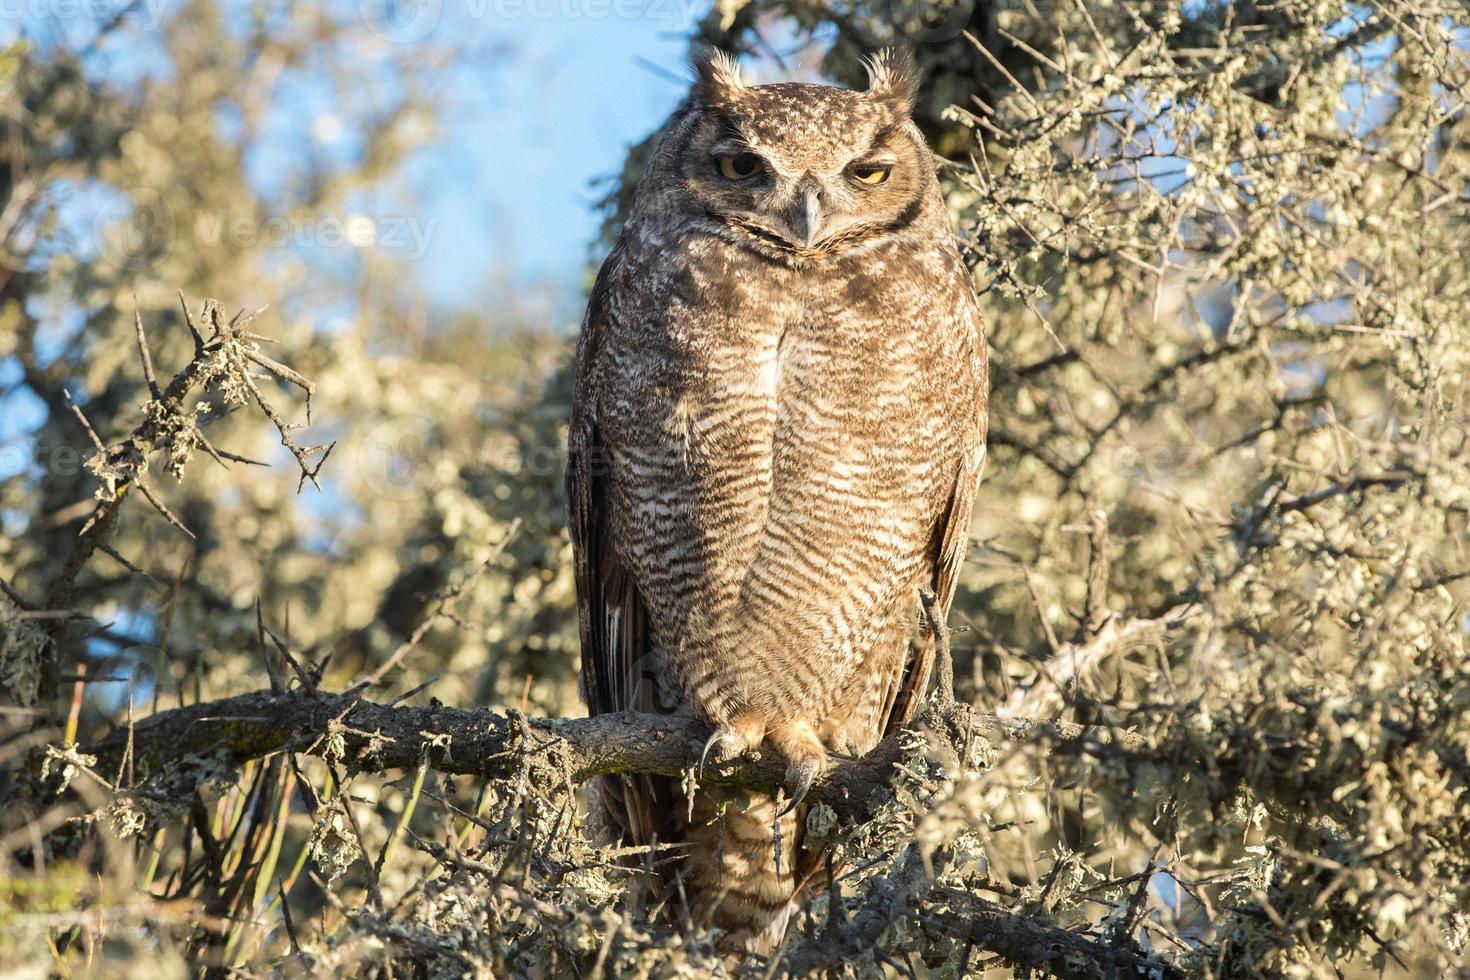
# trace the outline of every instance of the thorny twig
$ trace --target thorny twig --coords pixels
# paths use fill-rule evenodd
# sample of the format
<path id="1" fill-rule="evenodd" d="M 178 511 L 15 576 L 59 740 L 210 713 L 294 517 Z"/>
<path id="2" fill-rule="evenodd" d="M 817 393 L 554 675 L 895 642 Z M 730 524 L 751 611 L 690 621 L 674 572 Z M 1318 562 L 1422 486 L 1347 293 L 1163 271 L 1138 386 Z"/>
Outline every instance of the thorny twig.
<path id="1" fill-rule="evenodd" d="M 400 664 L 405 656 L 414 649 L 428 631 L 443 617 L 449 615 L 460 597 L 471 588 L 487 569 L 497 561 L 520 529 L 521 521 L 517 518 L 512 521 L 499 543 L 494 546 L 490 555 L 475 568 L 459 585 L 447 590 L 440 595 L 434 608 L 425 616 L 414 630 L 382 664 L 366 677 L 351 685 L 349 693 L 378 685 L 394 669 Z"/>
<path id="2" fill-rule="evenodd" d="M 297 373 L 258 353 L 256 336 L 244 330 L 264 309 L 225 320 L 218 302 L 206 299 L 200 315 L 213 332 L 206 340 L 182 296 L 185 319 L 196 346 L 192 359 L 160 389 L 141 313 L 134 313 L 139 356 L 151 399 L 143 406 L 143 420 L 125 437 L 109 445 L 104 442 L 68 392 L 65 399 L 98 450 L 86 465 L 100 478 L 96 505 L 79 533 L 74 548 L 48 590 L 43 607 L 68 608 L 74 603 L 78 578 L 94 552 L 106 549 L 128 490 L 134 487 L 170 524 L 193 537 L 186 526 L 145 483 L 150 458 L 161 451 L 167 453 L 167 468 L 177 476 L 196 446 L 203 446 L 217 462 L 253 460 L 213 448 L 198 429 L 197 410 L 186 403 L 195 390 L 215 386 L 228 401 L 252 400 L 272 422 L 302 469 L 301 483 L 315 479 L 334 444 L 301 450 L 287 434 L 290 427 L 265 400 L 246 366 L 253 362 L 285 381 L 303 387 L 309 400 L 313 387 Z M 43 665 L 39 696 L 45 701 L 55 696 L 59 681 L 59 646 L 65 624 L 58 620 L 47 629 L 49 655 Z M 320 451 L 321 455 L 313 467 L 306 457 Z"/>

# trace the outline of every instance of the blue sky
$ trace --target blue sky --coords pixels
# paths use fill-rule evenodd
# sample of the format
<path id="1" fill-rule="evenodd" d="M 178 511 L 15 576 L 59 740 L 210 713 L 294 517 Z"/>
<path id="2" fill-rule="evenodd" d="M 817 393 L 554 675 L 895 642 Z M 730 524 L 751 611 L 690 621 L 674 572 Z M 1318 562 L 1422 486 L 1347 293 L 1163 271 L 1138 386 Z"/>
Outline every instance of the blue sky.
<path id="1" fill-rule="evenodd" d="M 627 148 L 657 127 L 683 95 L 689 32 L 709 8 L 709 0 L 328 0 L 371 51 L 371 45 L 450 46 L 468 53 L 451 71 L 441 138 L 405 167 L 403 188 L 426 232 L 427 249 L 411 256 L 433 303 L 455 304 L 482 300 L 488 277 L 509 270 L 520 284 L 542 280 L 580 290 L 590 243 L 598 229 L 593 180 L 619 171 Z M 137 0 L 122 32 L 87 56 L 91 73 L 124 88 L 141 74 L 167 75 L 156 30 L 168 31 L 185 0 Z M 286 104 L 274 109 L 280 138 L 246 163 L 251 177 L 264 189 L 305 139 L 317 139 L 316 151 L 330 157 L 350 145 L 332 140 L 332 104 L 298 79 Z M 123 6 L 126 0 L 67 6 L 60 0 L 31 0 L 10 10 L 0 10 L 0 48 L 22 35 L 43 49 L 55 43 L 82 50 L 97 35 L 97 16 Z M 245 7 L 225 2 L 227 16 L 245 17 Z"/>
<path id="2" fill-rule="evenodd" d="M 536 296 L 553 321 L 571 327 L 580 313 L 589 251 L 599 227 L 594 179 L 618 172 L 628 147 L 655 129 L 682 97 L 688 32 L 708 7 L 704 0 L 599 0 L 341 0 L 360 19 L 365 39 L 374 34 L 391 44 L 461 45 L 469 51 L 495 53 L 456 69 L 441 137 L 407 165 L 401 179 L 425 239 L 409 259 L 429 302 L 441 307 L 503 301 L 511 293 Z M 151 31 L 180 10 L 182 0 L 146 0 L 136 8 L 127 41 L 93 53 L 93 68 L 116 84 L 159 68 Z M 43 47 L 56 42 L 84 48 L 97 27 L 82 9 L 52 10 L 44 0 L 12 12 L 0 11 L 0 47 L 23 35 Z M 24 466 L 28 445 L 17 437 L 41 423 L 40 405 L 10 397 L 0 407 L 0 477 Z M 285 111 L 323 118 L 331 111 L 306 99 Z M 14 383 L 15 364 L 0 360 L 0 387 Z M 250 172 L 268 182 L 271 160 Z M 73 206 L 87 212 L 87 199 L 79 196 Z M 316 258 L 331 262 L 334 253 L 322 252 Z"/>
<path id="3" fill-rule="evenodd" d="M 576 0 L 589 17 L 514 15 L 519 0 L 501 0 L 481 7 L 485 16 L 474 16 L 474 5 L 448 11 L 435 29 L 479 32 L 473 41 L 508 43 L 508 57 L 493 69 L 466 71 L 467 82 L 457 90 L 442 142 L 415 164 L 406 178 L 433 229 L 417 266 L 431 301 L 450 304 L 468 303 L 494 292 L 490 277 L 510 270 L 519 282 L 549 282 L 571 302 L 556 304 L 563 315 L 579 301 L 588 245 L 597 234 L 600 217 L 592 207 L 599 194 L 593 180 L 619 171 L 627 148 L 653 130 L 684 95 L 676 79 L 684 77 L 689 23 L 674 0 L 617 0 L 626 16 L 615 16 L 611 1 Z"/>
<path id="4" fill-rule="evenodd" d="M 581 310 L 589 255 L 602 218 L 593 205 L 602 192 L 593 181 L 619 172 L 628 148 L 654 130 L 684 95 L 688 34 L 709 6 L 707 0 L 333 0 L 361 21 L 364 39 L 396 44 L 460 45 L 472 55 L 452 72 L 440 137 L 410 159 L 397 182 L 426 236 L 407 258 L 431 304 L 447 307 L 504 301 L 512 293 L 541 295 L 553 323 L 572 328 Z M 318 152 L 352 154 L 359 148 L 335 132 L 332 102 L 316 98 L 321 89 L 299 84 L 275 115 L 275 138 L 244 161 L 251 180 L 266 189 L 286 168 L 280 165 L 302 150 L 301 138 L 316 139 Z M 157 43 L 184 0 L 141 0 L 127 29 L 88 55 L 88 71 L 123 89 L 145 74 L 167 78 L 168 68 Z M 0 12 L 0 48 L 23 36 L 42 49 L 59 44 L 78 50 L 89 48 L 98 23 L 89 13 L 115 11 L 125 0 L 100 0 L 90 7 L 61 5 L 60 0 L 32 0 Z M 32 465 L 30 433 L 44 420 L 44 408 L 20 391 L 0 398 L 0 479 Z M 84 244 L 100 203 L 116 195 L 101 188 L 75 188 L 62 220 Z M 117 628 L 144 636 L 151 631 L 146 621 L 123 614 Z M 0 358 L 0 389 L 17 382 L 17 364 Z M 331 264 L 344 254 L 328 249 L 306 259 Z M 0 515 L 0 531 L 17 532 L 16 515 Z M 232 119 L 223 113 L 218 122 L 228 130 Z"/>

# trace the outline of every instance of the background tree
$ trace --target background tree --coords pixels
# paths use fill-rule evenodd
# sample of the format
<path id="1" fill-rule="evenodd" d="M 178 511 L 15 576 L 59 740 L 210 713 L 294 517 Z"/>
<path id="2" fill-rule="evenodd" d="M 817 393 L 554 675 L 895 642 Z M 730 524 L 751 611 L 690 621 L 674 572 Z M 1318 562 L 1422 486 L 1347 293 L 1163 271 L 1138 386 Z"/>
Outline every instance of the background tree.
<path id="1" fill-rule="evenodd" d="M 777 74 L 804 67 L 855 83 L 857 56 L 889 42 L 912 46 L 929 72 L 919 118 L 948 164 L 945 189 L 983 294 L 995 372 L 992 449 L 951 639 L 960 705 L 936 702 L 925 730 L 827 781 L 813 820 L 846 872 L 798 923 L 772 972 L 1104 975 L 1139 964 L 1195 976 L 1454 975 L 1470 932 L 1470 659 L 1466 652 L 1467 382 L 1470 18 L 1453 2 L 989 2 L 734 2 L 719 4 L 695 32 Z M 5 410 L 39 417 L 35 452 L 0 485 L 9 787 L 23 803 L 2 813 L 5 955 L 74 970 L 138 956 L 240 971 L 625 975 L 734 970 L 645 905 L 638 869 L 661 858 L 601 853 L 576 830 L 574 783 L 595 770 L 679 771 L 683 730 L 599 729 L 434 710 L 430 701 L 578 715 L 559 494 L 565 336 L 471 312 L 428 317 L 394 268 L 350 260 L 324 272 L 241 237 L 201 238 L 192 215 L 245 215 L 244 228 L 351 212 L 432 132 L 441 97 L 412 83 L 463 54 L 414 46 L 363 59 L 360 33 L 322 13 L 262 7 L 242 26 L 195 2 L 157 35 L 184 85 L 145 83 L 125 92 L 88 76 L 88 58 L 129 22 L 101 25 L 99 40 L 8 51 L 7 158 L 0 175 Z M 296 464 L 255 401 L 231 411 L 229 370 L 206 388 L 201 430 L 215 448 L 275 464 L 218 466 L 154 397 L 138 355 L 134 311 L 143 319 L 160 383 L 198 358 L 173 291 L 274 308 L 248 326 L 281 341 L 264 352 L 316 384 L 302 445 L 337 442 L 316 495 L 293 496 Z M 349 160 L 291 160 L 273 195 L 260 195 L 240 169 L 296 77 L 329 86 L 362 151 Z M 127 445 L 150 420 L 173 419 L 145 481 L 190 537 L 146 501 L 126 500 L 103 547 L 72 568 L 101 475 L 68 392 L 107 445 Z M 119 191 L 127 201 L 78 233 L 72 201 Z M 651 142 L 635 149 L 607 203 L 612 224 Z M 283 413 L 293 386 L 267 371 L 256 384 Z M 755 786 L 771 776 L 754 765 L 712 777 Z M 221 346 L 256 349 L 221 317 Z M 280 694 L 214 703 L 267 683 Z"/>

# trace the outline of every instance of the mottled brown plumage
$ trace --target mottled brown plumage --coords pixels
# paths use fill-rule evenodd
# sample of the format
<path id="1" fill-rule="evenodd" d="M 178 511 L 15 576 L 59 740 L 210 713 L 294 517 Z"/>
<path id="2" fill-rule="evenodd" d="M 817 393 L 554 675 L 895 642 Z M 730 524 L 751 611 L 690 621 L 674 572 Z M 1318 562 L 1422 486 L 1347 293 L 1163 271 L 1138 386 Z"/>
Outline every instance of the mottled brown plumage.
<path id="1" fill-rule="evenodd" d="M 929 644 L 919 635 L 920 591 L 933 589 L 945 611 L 952 598 L 984 452 L 987 364 L 974 290 L 955 243 L 928 151 L 909 116 L 917 82 L 906 58 L 875 58 L 865 93 L 801 83 L 745 87 L 732 61 L 714 53 L 696 60 L 697 80 L 650 164 L 618 242 L 601 270 L 582 330 L 569 448 L 569 495 L 582 635 L 584 692 L 591 711 L 678 711 L 716 725 L 711 754 L 725 759 L 768 742 L 786 761 L 793 788 L 810 782 L 832 753 L 863 754 L 910 714 L 930 674 Z M 719 928 L 726 948 L 769 949 L 778 939 L 802 884 L 818 863 L 802 842 L 803 808 L 777 819 L 774 800 L 720 802 L 699 792 L 691 820 L 678 788 L 665 779 L 605 781 L 594 800 L 597 817 L 627 843 L 687 841 L 682 894 L 695 925 Z"/>

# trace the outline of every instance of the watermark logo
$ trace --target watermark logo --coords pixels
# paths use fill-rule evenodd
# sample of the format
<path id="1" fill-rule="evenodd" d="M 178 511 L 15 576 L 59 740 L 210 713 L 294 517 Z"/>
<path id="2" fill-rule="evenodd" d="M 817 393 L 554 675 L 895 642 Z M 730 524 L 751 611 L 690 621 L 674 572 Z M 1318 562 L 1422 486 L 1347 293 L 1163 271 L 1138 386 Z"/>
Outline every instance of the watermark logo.
<path id="1" fill-rule="evenodd" d="M 960 37 L 970 24 L 975 11 L 975 0 L 900 0 L 888 0 L 890 23 L 901 33 L 916 42 L 924 44 L 944 43 Z"/>
<path id="2" fill-rule="evenodd" d="M 398 416 L 380 422 L 367 432 L 357 445 L 356 460 L 359 473 L 365 485 L 373 492 L 389 500 L 407 501 L 428 494 L 436 461 L 444 456 L 444 448 L 440 432 L 431 419 L 421 416 Z"/>
<path id="3" fill-rule="evenodd" d="M 135 188 L 113 194 L 103 202 L 94 216 L 93 233 L 99 264 L 121 272 L 140 272 L 154 267 L 167 255 L 177 232 L 175 215 L 161 192 L 148 188 Z"/>
<path id="4" fill-rule="evenodd" d="M 443 12 L 443 0 L 358 0 L 359 16 L 365 26 L 376 36 L 391 43 L 410 43 L 421 41 L 431 33 L 440 22 Z"/>
<path id="5" fill-rule="evenodd" d="M 534 20 L 600 21 L 607 20 L 638 20 L 666 22 L 675 30 L 687 30 L 693 26 L 703 7 L 694 0 L 467 0 L 470 15 L 477 19 L 489 16 L 502 21 L 529 19 Z"/>
<path id="6" fill-rule="evenodd" d="M 0 444 L 0 478 L 6 479 L 19 475 L 28 477 L 41 474 L 66 477 L 74 476 L 84 471 L 86 462 L 95 452 L 95 448 L 89 445 L 83 446 L 60 442 L 46 442 L 18 439 Z"/>
<path id="7" fill-rule="evenodd" d="M 426 255 L 438 224 L 437 216 L 416 214 L 290 215 L 268 218 L 221 209 L 192 211 L 192 223 L 180 222 L 161 192 L 147 188 L 137 188 L 108 195 L 92 216 L 93 238 L 99 265 L 123 272 L 139 272 L 156 266 L 183 235 L 195 245 L 222 246 L 241 251 L 261 248 L 330 249 L 374 249 L 399 252 L 416 262 Z"/>
<path id="8" fill-rule="evenodd" d="M 10 33 L 16 26 L 36 25 L 48 20 L 54 22 L 79 21 L 92 25 L 125 18 L 130 23 L 146 31 L 157 30 L 162 24 L 165 8 L 170 0 L 0 0 L 0 45 L 11 40 Z"/>
<path id="9" fill-rule="evenodd" d="M 667 23 L 670 30 L 683 32 L 692 28 L 705 8 L 701 0 L 464 0 L 463 7 L 454 9 L 472 21 L 491 19 L 502 22 L 524 21 L 576 21 L 639 20 Z M 387 42 L 408 44 L 422 41 L 440 26 L 445 14 L 443 0 L 357 0 L 360 19 L 370 32 Z"/>
<path id="10" fill-rule="evenodd" d="M 286 216 L 261 220 L 251 216 L 227 211 L 198 212 L 195 231 L 200 242 L 239 249 L 264 248 L 374 248 L 404 252 L 415 262 L 425 255 L 438 222 L 437 217 L 408 214 L 290 217 Z"/>

